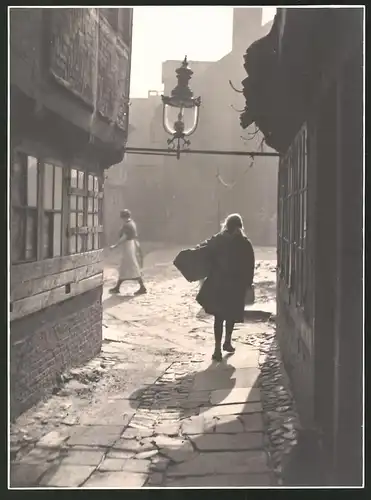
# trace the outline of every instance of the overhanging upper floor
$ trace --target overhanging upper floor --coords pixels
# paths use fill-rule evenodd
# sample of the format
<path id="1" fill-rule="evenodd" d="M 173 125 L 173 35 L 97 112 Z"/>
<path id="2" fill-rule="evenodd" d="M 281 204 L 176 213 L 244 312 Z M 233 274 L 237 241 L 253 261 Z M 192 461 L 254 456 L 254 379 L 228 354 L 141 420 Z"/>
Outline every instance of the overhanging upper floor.
<path id="1" fill-rule="evenodd" d="M 244 67 L 248 75 L 243 82 L 246 107 L 241 116 L 241 127 L 246 128 L 254 122 L 265 136 L 267 144 L 281 153 L 285 152 L 302 124 L 311 114 L 318 97 L 331 82 L 337 78 L 338 71 L 355 50 L 359 50 L 362 43 L 363 31 L 363 8 L 324 8 L 278 9 L 271 30 L 268 35 L 255 42 L 248 48 L 244 57 Z"/>
<path id="2" fill-rule="evenodd" d="M 26 127 L 21 109 L 27 99 L 31 111 L 26 117 L 28 122 L 34 120 L 36 129 L 41 128 L 43 133 L 49 128 L 54 128 L 61 141 L 66 142 L 69 126 L 75 138 L 79 137 L 80 147 L 85 143 L 102 151 L 106 167 L 121 160 L 128 133 L 131 44 L 132 9 L 105 9 L 89 8 L 55 9 L 13 8 L 10 15 L 11 56 L 10 67 L 12 130 L 16 131 Z M 71 136 L 71 146 L 76 142 Z M 113 17 L 116 11 L 117 23 Z"/>

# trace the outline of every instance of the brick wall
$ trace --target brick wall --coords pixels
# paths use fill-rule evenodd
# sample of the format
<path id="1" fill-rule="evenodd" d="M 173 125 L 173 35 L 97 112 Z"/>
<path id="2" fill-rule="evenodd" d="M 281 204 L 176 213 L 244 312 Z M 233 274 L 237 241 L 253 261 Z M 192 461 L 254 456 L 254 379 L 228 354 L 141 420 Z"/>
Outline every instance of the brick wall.
<path id="1" fill-rule="evenodd" d="M 98 288 L 11 323 L 10 342 L 10 410 L 12 420 L 51 392 L 57 381 L 57 376 L 67 369 L 84 363 L 99 353 L 101 349 L 102 339 L 102 288 Z"/>

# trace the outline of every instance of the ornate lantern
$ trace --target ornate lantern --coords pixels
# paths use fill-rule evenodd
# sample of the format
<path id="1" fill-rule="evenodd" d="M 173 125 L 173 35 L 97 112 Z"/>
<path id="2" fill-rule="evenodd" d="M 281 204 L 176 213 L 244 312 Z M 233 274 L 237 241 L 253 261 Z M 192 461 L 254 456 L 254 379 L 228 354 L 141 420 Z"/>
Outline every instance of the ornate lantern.
<path id="1" fill-rule="evenodd" d="M 181 66 L 176 71 L 178 82 L 176 86 L 172 91 L 170 96 L 162 96 L 163 106 L 163 125 L 166 132 L 173 137 L 167 139 L 167 143 L 170 150 L 176 150 L 177 154 L 177 159 L 179 159 L 181 150 L 190 146 L 190 141 L 185 138 L 194 133 L 197 127 L 199 118 L 199 109 L 201 102 L 201 97 L 194 98 L 193 93 L 189 87 L 188 83 L 194 73 L 188 66 L 187 56 L 185 56 Z"/>

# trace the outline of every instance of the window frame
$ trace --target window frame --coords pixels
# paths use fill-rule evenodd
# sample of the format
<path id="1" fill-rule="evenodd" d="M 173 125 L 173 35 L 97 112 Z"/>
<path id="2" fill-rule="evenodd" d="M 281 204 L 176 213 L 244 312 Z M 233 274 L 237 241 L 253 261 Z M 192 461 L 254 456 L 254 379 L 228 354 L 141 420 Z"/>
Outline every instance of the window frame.
<path id="1" fill-rule="evenodd" d="M 86 252 L 98 250 L 103 248 L 103 177 L 89 169 L 85 169 L 76 165 L 72 165 L 69 169 L 67 194 L 68 202 L 67 236 L 68 240 L 67 247 L 67 255 L 73 255 Z M 83 173 L 83 184 L 80 188 L 77 180 L 77 187 L 72 185 L 72 172 L 77 171 L 77 179 L 79 178 L 79 173 Z M 82 225 L 78 225 L 78 214 L 75 218 L 75 226 L 71 226 L 71 213 L 82 214 Z M 78 210 L 78 199 L 83 197 L 83 210 Z M 76 196 L 76 209 L 71 208 L 71 202 L 72 196 Z M 71 238 L 75 238 L 75 250 L 71 250 Z M 93 189 L 89 189 L 89 179 L 93 178 Z M 78 238 L 81 238 L 81 251 L 77 251 L 78 245 Z M 89 201 L 92 200 L 93 206 L 93 211 L 89 210 Z M 89 217 L 92 216 L 93 225 L 89 225 Z M 92 247 L 90 248 L 88 243 L 90 236 L 92 241 Z M 95 217 L 97 217 L 98 224 L 95 224 Z M 98 209 L 94 213 L 95 204 Z"/>
<path id="2" fill-rule="evenodd" d="M 279 275 L 286 285 L 288 289 L 290 297 L 298 308 L 306 310 L 308 259 L 307 238 L 308 216 L 308 134 L 306 122 L 304 123 L 285 155 L 280 160 L 278 182 L 278 246 L 277 251 Z"/>
<path id="3" fill-rule="evenodd" d="M 40 166 L 42 175 L 42 190 L 41 205 L 40 209 L 42 213 L 40 217 L 41 219 L 41 246 L 40 251 L 42 255 L 40 260 L 44 260 L 64 256 L 64 238 L 65 240 L 64 221 L 64 177 L 65 167 L 58 162 L 51 159 L 45 159 L 40 162 Z M 45 193 L 46 169 L 46 165 L 53 167 L 52 184 L 52 208 L 47 208 L 45 205 L 46 200 Z M 51 241 L 51 255 L 46 256 L 44 255 L 45 247 L 45 235 L 44 230 L 46 217 L 51 216 L 52 219 L 51 230 L 49 237 Z M 55 214 L 60 215 L 60 246 L 58 255 L 54 255 L 54 234 Z M 56 168 L 57 169 L 61 169 L 61 177 L 60 208 L 55 208 Z"/>
<path id="4" fill-rule="evenodd" d="M 10 227 L 11 235 L 11 265 L 35 262 L 38 260 L 39 250 L 39 240 L 38 236 L 39 230 L 39 208 L 40 182 L 40 163 L 37 157 L 20 150 L 16 150 L 12 153 L 11 162 L 11 178 L 10 182 L 11 190 L 11 206 L 10 215 L 11 223 Z M 13 240 L 12 227 L 14 212 L 18 212 L 23 222 L 24 226 L 22 238 L 22 250 L 21 259 L 13 260 Z M 28 186 L 29 182 L 28 167 L 28 158 L 33 158 L 36 162 L 36 206 L 28 205 Z M 22 175 L 25 179 L 24 185 L 20 184 L 19 188 L 21 193 L 21 203 L 15 202 L 14 193 L 15 186 L 13 184 L 15 178 L 14 173 L 15 165 L 18 161 L 21 166 Z M 35 219 L 35 226 L 33 238 L 34 242 L 34 256 L 27 259 L 28 220 L 28 216 L 32 213 Z"/>

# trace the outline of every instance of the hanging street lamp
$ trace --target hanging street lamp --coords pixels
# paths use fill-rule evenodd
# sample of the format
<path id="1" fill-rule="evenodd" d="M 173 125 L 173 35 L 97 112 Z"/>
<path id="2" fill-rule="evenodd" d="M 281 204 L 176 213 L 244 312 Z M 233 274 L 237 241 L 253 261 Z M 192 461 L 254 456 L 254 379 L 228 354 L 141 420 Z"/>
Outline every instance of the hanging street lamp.
<path id="1" fill-rule="evenodd" d="M 190 145 L 190 141 L 186 138 L 193 134 L 198 126 L 199 116 L 199 110 L 201 103 L 201 97 L 193 98 L 193 93 L 189 86 L 189 81 L 194 73 L 188 66 L 187 56 L 186 55 L 181 66 L 176 71 L 178 83 L 171 92 L 171 96 L 162 96 L 163 106 L 163 126 L 166 132 L 172 136 L 167 141 L 169 151 L 176 151 L 176 158 L 180 159 L 181 150 L 187 149 Z"/>
<path id="2" fill-rule="evenodd" d="M 167 141 L 168 148 L 138 147 L 125 146 L 125 153 L 131 154 L 148 155 L 175 156 L 179 160 L 182 153 L 192 154 L 248 156 L 254 158 L 259 156 L 264 157 L 278 157 L 280 153 L 272 152 L 257 151 L 211 150 L 203 150 L 190 149 L 190 142 L 187 138 L 195 132 L 197 128 L 199 120 L 199 111 L 201 104 L 201 97 L 193 98 L 193 93 L 189 86 L 189 82 L 194 72 L 188 66 L 187 56 L 186 55 L 180 67 L 176 69 L 177 84 L 171 92 L 171 96 L 166 96 L 162 95 L 163 109 L 163 127 L 166 133 L 171 136 Z"/>

